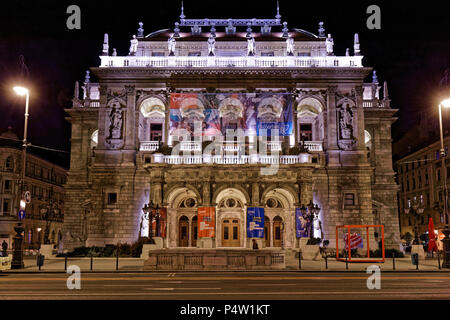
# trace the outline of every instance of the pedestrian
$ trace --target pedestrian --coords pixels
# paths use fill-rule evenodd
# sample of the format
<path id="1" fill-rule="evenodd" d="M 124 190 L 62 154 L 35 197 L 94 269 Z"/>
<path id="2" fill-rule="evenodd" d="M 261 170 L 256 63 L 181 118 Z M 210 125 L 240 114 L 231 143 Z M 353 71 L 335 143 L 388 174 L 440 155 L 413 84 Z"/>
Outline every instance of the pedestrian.
<path id="1" fill-rule="evenodd" d="M 253 243 L 253 249 L 255 250 L 259 249 L 258 245 L 255 239 L 252 239 Z"/>
<path id="2" fill-rule="evenodd" d="M 7 257 L 8 256 L 7 251 L 8 247 L 8 243 L 4 240 L 3 239 L 2 248 L 2 253 L 4 254 L 1 254 L 5 257 Z"/>

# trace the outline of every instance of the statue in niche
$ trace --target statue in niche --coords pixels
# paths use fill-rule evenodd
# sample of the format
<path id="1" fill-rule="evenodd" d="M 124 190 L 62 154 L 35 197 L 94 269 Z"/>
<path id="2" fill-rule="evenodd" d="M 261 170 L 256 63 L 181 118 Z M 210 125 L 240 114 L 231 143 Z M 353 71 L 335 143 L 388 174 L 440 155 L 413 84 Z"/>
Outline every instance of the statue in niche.
<path id="1" fill-rule="evenodd" d="M 252 37 L 247 40 L 248 42 L 248 56 L 253 56 L 255 52 L 255 39 Z"/>
<path id="2" fill-rule="evenodd" d="M 208 39 L 207 44 L 208 42 L 208 53 L 209 51 L 208 55 L 210 56 L 214 56 L 215 54 L 215 38 L 211 35 L 213 34 L 211 34 Z"/>
<path id="3" fill-rule="evenodd" d="M 133 34 L 133 38 L 130 40 L 130 44 L 129 55 L 132 56 L 136 55 L 138 45 L 138 41 L 135 34 L 134 36 Z"/>
<path id="4" fill-rule="evenodd" d="M 289 56 L 293 56 L 294 48 L 294 39 L 292 37 L 288 37 L 286 40 L 287 50 L 287 55 Z"/>
<path id="5" fill-rule="evenodd" d="M 121 135 L 123 122 L 123 113 L 120 109 L 120 106 L 114 105 L 113 106 L 109 116 L 110 118 L 110 137 L 113 139 L 121 139 Z"/>
<path id="6" fill-rule="evenodd" d="M 175 52 L 176 42 L 175 38 L 172 35 L 168 40 L 168 44 L 169 56 L 174 56 Z"/>
<path id="7" fill-rule="evenodd" d="M 342 139 L 353 139 L 353 112 L 349 104 L 346 104 L 341 108 L 340 115 L 341 113 L 340 122 L 341 135 Z"/>

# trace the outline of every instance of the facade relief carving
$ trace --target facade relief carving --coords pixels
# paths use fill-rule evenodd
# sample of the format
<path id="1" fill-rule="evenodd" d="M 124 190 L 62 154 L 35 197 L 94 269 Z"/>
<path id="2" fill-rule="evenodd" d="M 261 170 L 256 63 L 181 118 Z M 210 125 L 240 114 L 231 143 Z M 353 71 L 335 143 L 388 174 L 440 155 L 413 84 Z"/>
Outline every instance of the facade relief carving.
<path id="1" fill-rule="evenodd" d="M 354 135 L 354 131 L 356 123 L 356 110 L 352 107 L 354 107 L 354 102 L 348 98 L 344 98 L 338 105 L 337 111 L 338 111 L 339 137 L 339 147 L 344 150 L 352 150 L 356 142 L 356 139 Z"/>

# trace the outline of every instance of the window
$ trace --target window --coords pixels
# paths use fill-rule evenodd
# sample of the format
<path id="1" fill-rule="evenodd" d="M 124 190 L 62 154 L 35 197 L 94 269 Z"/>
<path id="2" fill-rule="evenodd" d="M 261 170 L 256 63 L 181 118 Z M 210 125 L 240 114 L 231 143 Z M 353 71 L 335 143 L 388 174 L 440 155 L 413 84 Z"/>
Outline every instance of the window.
<path id="1" fill-rule="evenodd" d="M 6 170 L 9 171 L 13 171 L 14 165 L 14 161 L 12 156 L 10 156 L 6 159 L 5 166 Z"/>
<path id="2" fill-rule="evenodd" d="M 310 52 L 298 52 L 298 56 L 311 56 Z"/>
<path id="3" fill-rule="evenodd" d="M 274 56 L 274 52 L 263 52 L 262 51 L 261 56 Z"/>
<path id="4" fill-rule="evenodd" d="M 201 52 L 190 52 L 189 51 L 188 56 L 201 56 Z"/>
<path id="5" fill-rule="evenodd" d="M 4 216 L 9 216 L 10 214 L 10 201 L 9 199 L 6 199 L 3 201 L 2 210 Z"/>
<path id="6" fill-rule="evenodd" d="M 12 190 L 12 180 L 5 180 L 4 183 L 4 192 L 6 193 L 10 193 Z"/>
<path id="7" fill-rule="evenodd" d="M 109 205 L 113 205 L 117 203 L 117 193 L 108 193 L 107 196 L 107 204 Z"/>
<path id="8" fill-rule="evenodd" d="M 164 52 L 152 52 L 152 56 L 164 56 Z"/>
<path id="9" fill-rule="evenodd" d="M 344 198 L 344 205 L 347 206 L 354 206 L 355 204 L 355 194 L 353 193 L 345 193 Z"/>
<path id="10" fill-rule="evenodd" d="M 414 177 L 413 176 L 412 183 L 412 189 L 415 190 L 416 188 L 416 181 Z"/>
<path id="11" fill-rule="evenodd" d="M 427 200 L 426 204 L 428 208 L 430 205 L 430 195 L 428 192 L 426 195 L 426 202 Z"/>

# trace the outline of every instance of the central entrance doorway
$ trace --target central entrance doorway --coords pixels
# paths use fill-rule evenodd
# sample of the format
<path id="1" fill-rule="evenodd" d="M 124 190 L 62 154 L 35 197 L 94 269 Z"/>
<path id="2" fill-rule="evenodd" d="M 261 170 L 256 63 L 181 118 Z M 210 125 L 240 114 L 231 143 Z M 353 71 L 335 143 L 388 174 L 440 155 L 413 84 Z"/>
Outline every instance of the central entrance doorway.
<path id="1" fill-rule="evenodd" d="M 222 246 L 225 247 L 239 247 L 240 245 L 240 235 L 239 237 L 240 232 L 239 219 L 233 218 L 225 218 L 222 223 Z"/>

